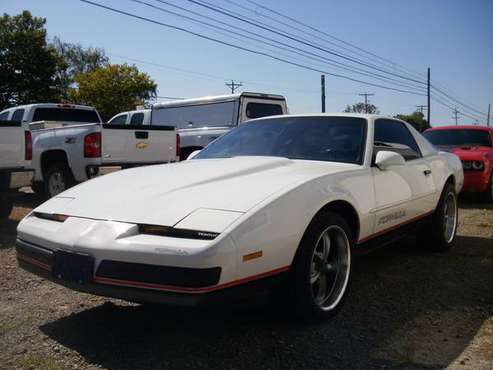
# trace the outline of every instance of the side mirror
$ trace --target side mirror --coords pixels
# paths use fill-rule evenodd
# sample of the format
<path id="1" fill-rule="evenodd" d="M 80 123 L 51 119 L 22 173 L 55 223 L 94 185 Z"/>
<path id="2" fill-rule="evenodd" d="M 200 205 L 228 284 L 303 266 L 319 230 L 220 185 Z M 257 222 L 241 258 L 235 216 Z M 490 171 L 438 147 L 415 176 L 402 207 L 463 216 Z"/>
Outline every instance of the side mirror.
<path id="1" fill-rule="evenodd" d="M 196 150 L 192 152 L 187 158 L 187 160 L 190 160 L 194 158 L 201 150 Z"/>
<path id="2" fill-rule="evenodd" d="M 381 170 L 385 170 L 392 166 L 401 166 L 405 165 L 405 160 L 403 156 L 395 152 L 389 151 L 379 151 L 376 156 L 375 163 L 376 166 Z"/>

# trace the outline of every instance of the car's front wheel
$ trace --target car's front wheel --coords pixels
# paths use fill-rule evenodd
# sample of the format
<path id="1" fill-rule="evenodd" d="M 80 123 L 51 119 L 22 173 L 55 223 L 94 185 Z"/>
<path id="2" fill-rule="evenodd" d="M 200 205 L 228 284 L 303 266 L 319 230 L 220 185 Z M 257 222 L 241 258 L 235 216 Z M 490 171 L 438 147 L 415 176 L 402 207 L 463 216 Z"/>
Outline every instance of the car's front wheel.
<path id="1" fill-rule="evenodd" d="M 340 307 L 347 291 L 350 276 L 352 239 L 349 227 L 343 218 L 332 212 L 323 212 L 312 221 L 304 235 L 299 247 L 291 274 L 292 282 L 292 295 L 293 303 L 306 318 L 324 319 L 333 316 Z"/>

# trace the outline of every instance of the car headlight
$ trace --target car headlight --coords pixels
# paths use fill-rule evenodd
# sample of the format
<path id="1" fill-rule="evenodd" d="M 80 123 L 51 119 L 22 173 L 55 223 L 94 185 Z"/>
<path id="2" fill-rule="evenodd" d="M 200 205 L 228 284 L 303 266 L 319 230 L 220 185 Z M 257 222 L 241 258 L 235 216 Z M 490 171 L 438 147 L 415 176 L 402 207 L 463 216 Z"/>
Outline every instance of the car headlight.
<path id="1" fill-rule="evenodd" d="M 463 169 L 466 170 L 470 170 L 472 168 L 472 164 L 471 161 L 462 161 Z"/>
<path id="2" fill-rule="evenodd" d="M 244 213 L 240 212 L 211 209 L 197 209 L 173 226 L 166 226 L 143 224 L 139 224 L 139 233 L 143 234 L 156 235 L 180 238 L 190 239 L 213 240 L 223 231 L 239 217 Z"/>
<path id="3" fill-rule="evenodd" d="M 472 161 L 472 168 L 475 170 L 483 170 L 484 166 L 484 163 L 481 161 Z"/>

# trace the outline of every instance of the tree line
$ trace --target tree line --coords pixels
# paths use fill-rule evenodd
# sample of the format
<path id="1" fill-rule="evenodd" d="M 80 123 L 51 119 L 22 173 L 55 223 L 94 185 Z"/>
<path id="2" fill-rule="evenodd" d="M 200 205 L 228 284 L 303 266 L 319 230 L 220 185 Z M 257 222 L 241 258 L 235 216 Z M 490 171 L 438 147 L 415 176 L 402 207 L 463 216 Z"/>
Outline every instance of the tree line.
<path id="1" fill-rule="evenodd" d="M 56 36 L 50 43 L 47 39 L 46 18 L 34 17 L 26 10 L 20 14 L 13 16 L 5 14 L 0 18 L 0 87 L 0 110 L 16 105 L 45 102 L 67 102 L 95 106 L 105 121 L 118 112 L 134 109 L 136 105 L 141 105 L 156 96 L 157 85 L 148 74 L 139 71 L 134 65 L 122 64 L 111 64 L 103 49 L 97 48 L 85 48 L 80 45 L 65 42 Z"/>

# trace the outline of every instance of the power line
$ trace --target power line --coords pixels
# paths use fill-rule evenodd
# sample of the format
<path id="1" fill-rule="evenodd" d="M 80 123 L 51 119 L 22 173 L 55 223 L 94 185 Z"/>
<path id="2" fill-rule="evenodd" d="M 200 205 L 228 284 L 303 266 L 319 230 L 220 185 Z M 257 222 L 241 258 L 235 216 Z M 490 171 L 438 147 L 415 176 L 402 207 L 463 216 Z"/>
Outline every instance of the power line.
<path id="1" fill-rule="evenodd" d="M 173 66 L 143 60 L 111 53 L 106 53 L 109 55 L 120 59 L 137 63 L 150 65 L 158 68 L 167 69 L 197 76 L 207 80 L 219 80 L 223 81 L 229 79 L 229 77 L 207 74 L 202 72 L 194 71 Z M 320 92 L 318 90 L 314 90 L 302 89 L 286 86 L 282 86 L 261 82 L 247 80 L 243 80 L 243 82 L 252 85 L 256 85 L 269 87 L 278 89 L 298 92 L 306 94 L 317 94 Z M 338 93 L 341 94 L 351 94 L 349 93 Z"/>
<path id="2" fill-rule="evenodd" d="M 325 35 L 344 44 L 352 47 L 374 57 L 391 64 L 392 65 L 401 67 L 401 69 L 409 71 L 407 74 L 417 75 L 417 74 L 404 67 L 388 59 L 384 58 L 348 42 L 327 33 L 300 21 L 279 12 L 255 1 L 251 0 L 246 1 L 256 6 L 286 19 L 321 34 Z M 448 94 L 435 84 L 431 87 L 443 95 L 471 111 L 486 116 L 486 114 L 478 109 L 469 104 L 462 102 Z M 291 28 L 295 29 L 301 32 L 306 33 L 306 32 L 285 22 L 280 21 L 276 19 L 257 12 L 247 7 L 241 5 L 231 0 L 222 0 L 224 1 L 255 13 Z M 313 37 L 317 37 L 311 33 L 307 33 Z"/>
<path id="3" fill-rule="evenodd" d="M 295 62 L 266 53 L 258 51 L 241 46 L 192 31 L 185 28 L 169 24 L 145 17 L 137 15 L 88 0 L 78 0 L 88 4 L 137 19 L 158 25 L 163 27 L 180 31 L 217 43 L 251 53 L 263 56 L 308 70 L 333 76 L 368 85 L 384 89 L 416 95 L 424 96 L 425 95 L 414 91 L 405 90 L 383 85 L 361 80 L 340 74 L 332 73 Z"/>
<path id="4" fill-rule="evenodd" d="M 364 49 L 358 46 L 341 39 L 328 33 L 316 28 L 296 19 L 281 13 L 264 5 L 252 0 L 246 0 L 246 1 L 270 12 L 291 21 L 295 23 L 303 26 L 311 30 L 328 37 L 341 43 L 351 47 L 362 52 L 386 62 L 394 66 L 398 66 L 414 75 L 418 75 L 419 73 L 413 72 L 401 65 L 386 58 L 380 56 L 374 53 Z"/>
<path id="5" fill-rule="evenodd" d="M 385 82 L 392 81 L 394 85 L 407 88 L 416 89 L 422 89 L 422 87 L 409 84 L 384 75 L 378 74 L 356 67 L 348 66 L 348 65 L 312 52 L 293 46 L 271 38 L 263 36 L 264 39 L 258 39 L 258 34 L 213 18 L 163 0 L 154 0 L 169 6 L 201 17 L 207 19 L 234 29 L 239 30 L 253 36 L 247 36 L 238 32 L 231 30 L 191 17 L 154 5 L 142 0 L 129 0 L 175 16 L 186 19 L 199 24 L 236 35 L 292 53 L 299 55 L 312 61 L 314 59 L 325 64 L 330 65 L 343 70 L 352 72 Z M 228 34 L 225 36 L 236 38 Z M 311 56 L 311 58 L 307 57 L 307 54 Z M 268 40 L 274 43 L 264 41 Z M 292 59 L 292 56 L 287 57 Z"/>
<path id="6" fill-rule="evenodd" d="M 192 3 L 206 8 L 213 11 L 227 16 L 270 32 L 297 42 L 325 52 L 343 59 L 350 61 L 354 63 L 359 64 L 371 69 L 374 69 L 387 74 L 424 85 L 425 83 L 423 81 L 411 78 L 367 64 L 368 63 L 361 62 L 355 59 L 313 44 L 299 39 L 300 38 L 293 37 L 285 33 L 274 30 L 272 28 L 264 26 L 255 22 L 248 20 L 242 17 L 231 14 L 231 12 L 221 7 L 212 5 L 204 1 L 190 0 L 186 0 Z"/>
<path id="7" fill-rule="evenodd" d="M 284 22 L 271 16 L 269 16 L 254 9 L 247 7 L 232 0 L 223 0 L 223 1 L 262 17 L 273 21 L 284 26 L 295 30 L 309 36 L 313 37 L 326 43 L 359 56 L 363 56 L 374 61 L 379 60 L 377 63 L 383 64 L 381 63 L 387 64 L 387 67 L 391 67 L 395 69 L 400 68 L 406 75 L 421 78 L 422 76 L 408 70 L 399 64 L 355 46 L 344 41 L 336 38 L 321 31 L 296 20 L 280 13 L 261 4 L 259 4 L 253 1 L 247 1 L 254 5 L 291 21 L 290 23 Z M 350 48 L 340 45 L 335 42 L 331 41 L 324 37 L 321 37 L 311 32 L 309 32 L 293 25 L 293 23 L 301 24 L 303 27 L 314 30 L 319 34 L 323 34 L 351 46 L 354 50 Z M 364 52 L 359 52 L 358 50 L 362 50 Z"/>

